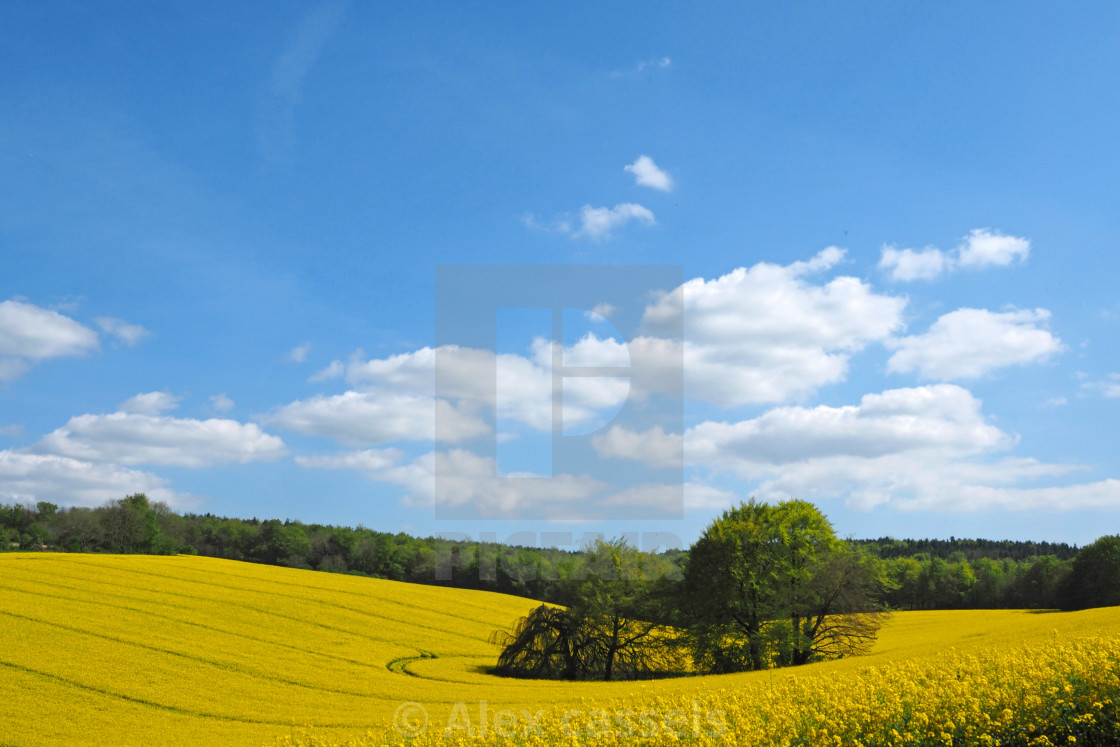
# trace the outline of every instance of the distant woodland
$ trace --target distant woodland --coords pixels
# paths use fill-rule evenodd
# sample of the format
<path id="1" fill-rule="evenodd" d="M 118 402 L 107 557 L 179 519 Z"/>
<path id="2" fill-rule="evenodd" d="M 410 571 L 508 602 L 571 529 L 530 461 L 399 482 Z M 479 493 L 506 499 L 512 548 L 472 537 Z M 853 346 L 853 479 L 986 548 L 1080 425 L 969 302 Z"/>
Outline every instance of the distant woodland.
<path id="1" fill-rule="evenodd" d="M 351 528 L 290 521 L 228 518 L 205 514 L 179 514 L 139 493 L 93 508 L 61 508 L 51 503 L 0 505 L 0 550 L 166 554 L 191 554 L 420 583 L 496 591 L 559 604 L 571 604 L 572 581 L 586 577 L 592 567 L 594 547 L 579 551 L 460 541 L 381 532 L 363 527 Z M 876 581 L 875 598 L 883 609 L 1067 608 L 1120 604 L 1120 581 L 1110 563 L 1120 567 L 1120 539 L 1107 537 L 1083 549 L 1062 543 L 999 541 L 973 539 L 923 540 L 885 538 L 845 541 Z M 672 581 L 683 580 L 688 566 L 689 550 L 670 550 L 654 554 L 640 553 L 645 575 Z"/>

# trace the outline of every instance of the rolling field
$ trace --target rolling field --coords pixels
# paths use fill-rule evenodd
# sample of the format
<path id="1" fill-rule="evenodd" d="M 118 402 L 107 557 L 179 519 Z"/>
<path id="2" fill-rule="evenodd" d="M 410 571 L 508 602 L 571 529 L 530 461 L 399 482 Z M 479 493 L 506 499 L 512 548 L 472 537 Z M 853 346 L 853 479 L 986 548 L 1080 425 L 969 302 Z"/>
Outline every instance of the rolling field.
<path id="1" fill-rule="evenodd" d="M 1019 734 L 1026 745 L 1063 719 L 1067 733 L 1083 733 L 1115 716 L 1120 680 L 1120 608 L 1070 613 L 978 611 L 894 613 L 870 656 L 767 672 L 640 682 L 570 683 L 500 679 L 484 673 L 498 653 L 485 639 L 537 604 L 513 597 L 201 558 L 16 553 L 0 555 L 0 745 L 79 744 L 210 744 L 249 745 L 404 741 L 397 729 L 431 743 L 462 741 L 527 743 L 624 742 L 647 735 L 663 741 L 846 744 L 875 725 L 882 734 L 870 743 L 981 744 L 981 733 Z"/>

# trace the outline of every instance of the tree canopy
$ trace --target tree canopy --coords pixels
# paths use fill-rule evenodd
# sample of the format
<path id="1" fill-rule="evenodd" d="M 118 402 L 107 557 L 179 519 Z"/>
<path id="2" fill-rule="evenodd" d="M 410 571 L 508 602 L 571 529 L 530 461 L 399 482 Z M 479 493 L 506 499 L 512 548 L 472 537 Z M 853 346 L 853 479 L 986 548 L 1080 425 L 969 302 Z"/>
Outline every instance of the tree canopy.
<path id="1" fill-rule="evenodd" d="M 875 577 L 871 563 L 836 537 L 831 524 L 813 504 L 793 499 L 771 505 L 751 500 L 726 511 L 707 528 L 690 550 L 683 587 L 683 618 L 689 629 L 695 662 L 702 670 L 722 672 L 764 669 L 774 666 L 803 664 L 816 659 L 856 654 L 866 650 L 874 640 L 880 622 L 873 596 Z"/>

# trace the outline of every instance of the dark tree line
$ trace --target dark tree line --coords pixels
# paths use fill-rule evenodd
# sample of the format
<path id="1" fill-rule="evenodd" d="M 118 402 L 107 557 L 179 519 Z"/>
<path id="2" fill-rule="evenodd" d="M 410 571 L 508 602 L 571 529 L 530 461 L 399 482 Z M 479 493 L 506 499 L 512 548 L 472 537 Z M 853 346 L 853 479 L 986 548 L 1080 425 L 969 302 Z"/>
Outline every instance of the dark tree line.
<path id="1" fill-rule="evenodd" d="M 33 506 L 0 504 L 0 550 L 172 554 L 190 554 L 412 582 L 500 592 L 560 604 L 569 603 L 570 580 L 585 578 L 591 558 L 589 552 L 462 541 L 436 537 L 418 538 L 405 534 L 289 521 L 229 518 L 205 514 L 178 514 L 138 493 L 96 508 L 61 508 L 45 501 Z M 661 575 L 679 576 L 680 550 L 651 555 Z"/>
<path id="2" fill-rule="evenodd" d="M 971 562 L 983 558 L 994 560 L 1010 559 L 1020 561 L 1050 554 L 1060 560 L 1069 560 L 1077 555 L 1078 549 L 1075 545 L 1049 542 L 973 539 L 951 537 L 947 540 L 937 539 L 901 539 L 883 537 L 878 539 L 849 540 L 853 544 L 858 545 L 877 557 L 887 559 L 910 557 L 921 555 L 946 559 L 958 557 Z"/>
<path id="3" fill-rule="evenodd" d="M 574 602 L 575 581 L 587 578 L 594 562 L 591 552 L 415 537 L 406 534 L 289 521 L 228 518 L 205 514 L 179 514 L 139 493 L 93 508 L 61 508 L 51 503 L 0 505 L 0 549 L 163 554 L 185 553 L 406 581 L 496 591 L 566 605 Z M 1120 577 L 1109 571 L 1116 550 L 1108 550 L 1108 537 L 1080 550 L 1062 543 L 995 541 L 974 539 L 918 540 L 882 538 L 875 540 L 848 540 L 845 545 L 859 556 L 878 585 L 877 600 L 889 609 L 1070 608 L 1119 604 Z M 673 550 L 647 556 L 662 577 L 681 578 L 690 552 Z"/>

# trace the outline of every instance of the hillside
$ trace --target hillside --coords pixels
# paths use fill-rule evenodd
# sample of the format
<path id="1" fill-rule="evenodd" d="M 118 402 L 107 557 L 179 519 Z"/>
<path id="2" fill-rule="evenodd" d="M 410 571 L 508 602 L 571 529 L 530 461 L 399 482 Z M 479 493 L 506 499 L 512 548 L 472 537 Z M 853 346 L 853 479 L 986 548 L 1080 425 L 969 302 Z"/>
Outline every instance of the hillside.
<path id="1" fill-rule="evenodd" d="M 324 738 L 386 732 L 403 702 L 421 703 L 441 729 L 460 701 L 474 714 L 483 700 L 489 709 L 537 709 L 617 698 L 684 699 L 712 690 L 832 675 L 934 655 L 949 649 L 988 652 L 1079 636 L 1120 634 L 1120 608 L 1061 613 L 959 611 L 894 613 L 870 656 L 770 672 L 645 682 L 579 683 L 504 680 L 484 673 L 497 652 L 485 639 L 535 605 L 525 599 L 484 592 L 442 588 L 188 556 L 166 557 L 11 553 L 0 559 L 0 744 L 25 746 L 41 744 L 267 744 L 311 726 Z"/>

